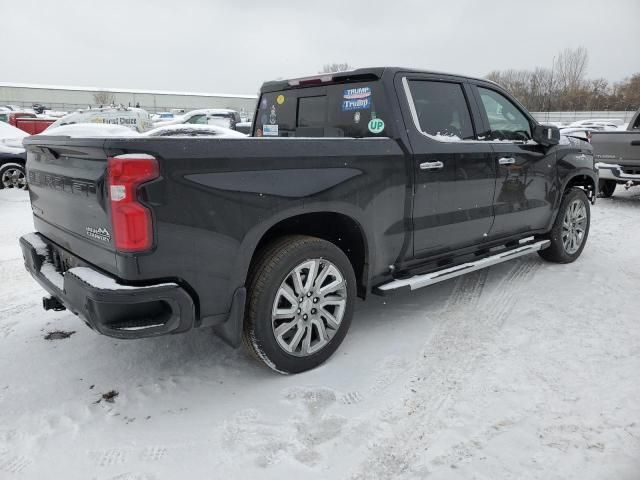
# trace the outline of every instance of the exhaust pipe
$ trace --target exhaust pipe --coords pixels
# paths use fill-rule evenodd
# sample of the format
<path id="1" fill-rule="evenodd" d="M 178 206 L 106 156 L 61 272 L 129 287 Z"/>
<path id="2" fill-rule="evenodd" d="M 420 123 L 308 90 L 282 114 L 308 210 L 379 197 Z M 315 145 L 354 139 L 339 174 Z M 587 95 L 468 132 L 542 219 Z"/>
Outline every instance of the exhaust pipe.
<path id="1" fill-rule="evenodd" d="M 66 310 L 66 307 L 61 303 L 57 297 L 52 296 L 50 297 L 43 297 L 42 302 L 43 308 L 45 311 L 52 310 L 57 311 L 61 311 Z"/>

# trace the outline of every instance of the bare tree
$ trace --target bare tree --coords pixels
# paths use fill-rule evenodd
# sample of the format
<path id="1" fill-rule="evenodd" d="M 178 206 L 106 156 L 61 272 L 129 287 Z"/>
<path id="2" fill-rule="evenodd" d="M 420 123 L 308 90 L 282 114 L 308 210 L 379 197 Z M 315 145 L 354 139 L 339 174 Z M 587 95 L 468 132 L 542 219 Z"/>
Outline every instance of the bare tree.
<path id="1" fill-rule="evenodd" d="M 347 71 L 352 69 L 352 68 L 349 64 L 349 63 L 344 62 L 346 63 L 335 63 L 325 64 L 322 69 L 320 73 L 330 73 Z"/>
<path id="2" fill-rule="evenodd" d="M 499 84 L 508 90 L 530 110 L 535 111 L 588 110 L 634 110 L 640 107 L 640 72 L 612 85 L 602 78 L 591 79 L 585 78 L 588 62 L 588 52 L 583 46 L 575 49 L 565 49 L 554 58 L 551 69 L 537 66 L 534 70 L 514 70 L 492 71 L 485 77 Z"/>
<path id="3" fill-rule="evenodd" d="M 561 87 L 566 91 L 573 94 L 583 86 L 582 84 L 587 71 L 588 61 L 588 53 L 585 47 L 579 47 L 574 49 L 568 48 L 564 49 L 558 56 L 554 65 L 554 69 Z"/>
<path id="4" fill-rule="evenodd" d="M 113 93 L 105 91 L 98 91 L 93 94 L 94 103 L 97 105 L 108 105 L 115 104 L 115 96 Z"/>

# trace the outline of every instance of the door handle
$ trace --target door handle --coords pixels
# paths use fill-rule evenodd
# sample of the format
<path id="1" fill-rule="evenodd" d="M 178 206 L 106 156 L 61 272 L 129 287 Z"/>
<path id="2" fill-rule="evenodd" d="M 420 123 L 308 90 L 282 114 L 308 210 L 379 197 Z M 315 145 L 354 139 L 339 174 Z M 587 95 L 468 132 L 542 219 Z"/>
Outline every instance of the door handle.
<path id="1" fill-rule="evenodd" d="M 499 158 L 498 163 L 501 165 L 510 165 L 515 164 L 516 161 L 515 158 L 511 157 L 501 157 L 503 158 Z"/>
<path id="2" fill-rule="evenodd" d="M 443 162 L 439 161 L 434 161 L 436 162 L 424 162 L 419 165 L 421 170 L 435 170 L 442 169 L 444 165 Z"/>
<path id="3" fill-rule="evenodd" d="M 634 140 L 632 141 L 631 142 L 631 146 L 640 146 L 640 140 Z"/>

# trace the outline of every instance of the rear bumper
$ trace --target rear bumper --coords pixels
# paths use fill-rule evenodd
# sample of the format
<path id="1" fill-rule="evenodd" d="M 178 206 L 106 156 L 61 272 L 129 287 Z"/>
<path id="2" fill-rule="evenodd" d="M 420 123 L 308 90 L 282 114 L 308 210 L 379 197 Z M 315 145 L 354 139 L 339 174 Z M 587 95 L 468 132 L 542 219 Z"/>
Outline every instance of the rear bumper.
<path id="1" fill-rule="evenodd" d="M 595 164 L 598 171 L 600 180 L 614 180 L 620 182 L 626 182 L 630 181 L 640 183 L 640 174 L 625 173 L 625 167 L 615 164 L 599 162 Z"/>
<path id="2" fill-rule="evenodd" d="M 51 261 L 51 244 L 45 237 L 33 232 L 20 238 L 20 243 L 26 268 L 38 283 L 69 310 L 80 317 L 92 328 L 105 335 L 117 338 L 131 339 L 183 332 L 193 327 L 195 319 L 195 304 L 190 295 L 176 283 L 164 283 L 142 286 L 131 286 L 119 284 L 114 278 L 104 274 L 88 265 L 75 266 L 69 269 L 63 274 L 58 272 Z"/>

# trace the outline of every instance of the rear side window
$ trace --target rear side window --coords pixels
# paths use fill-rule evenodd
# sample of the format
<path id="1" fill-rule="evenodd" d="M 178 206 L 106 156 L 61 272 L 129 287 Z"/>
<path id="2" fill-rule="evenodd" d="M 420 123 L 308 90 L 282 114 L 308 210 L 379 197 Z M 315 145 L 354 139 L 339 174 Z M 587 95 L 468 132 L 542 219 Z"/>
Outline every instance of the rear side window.
<path id="1" fill-rule="evenodd" d="M 454 140 L 459 139 L 466 140 L 474 138 L 474 132 L 470 114 L 461 84 L 437 81 L 411 80 L 409 86 L 415 109 L 419 130 L 426 134 L 444 140 L 448 137 Z"/>
<path id="2" fill-rule="evenodd" d="M 390 119 L 387 115 L 388 109 L 384 100 L 381 82 L 359 82 L 357 83 L 333 84 L 264 93 L 261 97 L 255 119 L 254 136 L 307 137 L 355 137 L 390 136 Z"/>

